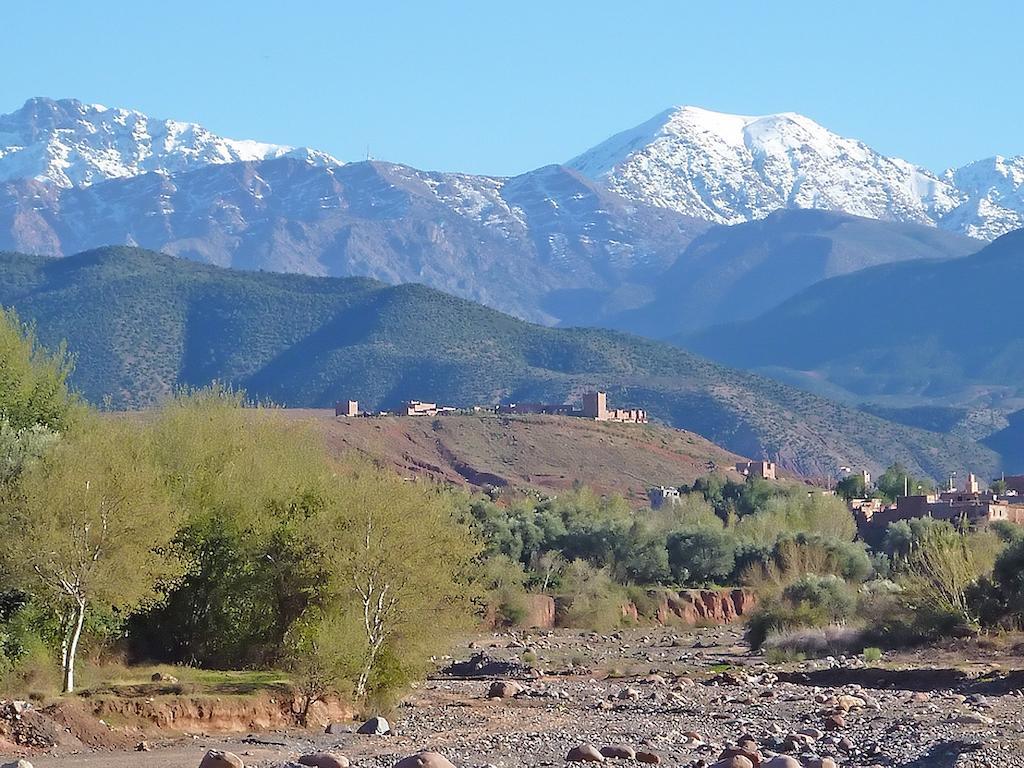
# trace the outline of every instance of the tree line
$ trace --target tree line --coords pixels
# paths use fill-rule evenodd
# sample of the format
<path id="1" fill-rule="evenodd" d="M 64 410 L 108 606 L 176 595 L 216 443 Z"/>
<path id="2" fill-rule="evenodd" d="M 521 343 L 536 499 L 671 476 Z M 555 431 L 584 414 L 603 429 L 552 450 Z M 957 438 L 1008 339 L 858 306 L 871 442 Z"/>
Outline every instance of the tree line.
<path id="1" fill-rule="evenodd" d="M 386 696 L 424 672 L 431 656 L 448 649 L 455 634 L 489 615 L 501 624 L 523 619 L 528 592 L 555 594 L 564 623 L 597 627 L 619 624 L 627 601 L 653 616 L 657 590 L 742 584 L 760 591 L 763 606 L 750 625 L 754 645 L 808 626 L 870 625 L 895 638 L 1020 623 L 1024 539 L 1012 525 L 977 533 L 926 520 L 894 524 L 875 550 L 858 540 L 855 521 L 842 500 L 795 484 L 729 480 L 712 474 L 682 488 L 681 503 L 637 511 L 619 497 L 600 497 L 582 487 L 560 494 L 476 495 L 402 477 L 362 459 L 330 457 L 319 436 L 275 410 L 246 404 L 241 394 L 217 386 L 181 394 L 157 409 L 134 415 L 99 414 L 75 397 L 67 385 L 73 362 L 66 349 L 45 350 L 13 314 L 0 310 L 0 685 L 23 686 L 31 669 L 55 662 L 64 690 L 73 692 L 82 648 L 115 647 L 130 658 L 217 668 L 285 668 L 308 705 L 331 692 L 357 697 Z"/>
<path id="2" fill-rule="evenodd" d="M 140 416 L 100 416 L 75 398 L 66 385 L 72 362 L 64 349 L 46 352 L 12 314 L 0 314 L 0 663 L 10 669 L 37 645 L 53 650 L 61 665 L 64 691 L 73 691 L 82 636 L 101 642 L 120 642 L 136 657 L 222 668 L 285 666 L 312 687 L 342 687 L 359 697 L 392 687 L 418 674 L 429 655 L 443 649 L 453 630 L 469 621 L 471 572 L 479 552 L 478 540 L 454 495 L 430 484 L 410 482 L 363 461 L 332 461 L 317 438 L 268 409 L 246 408 L 240 395 L 217 387 L 180 395 L 156 411 Z"/>

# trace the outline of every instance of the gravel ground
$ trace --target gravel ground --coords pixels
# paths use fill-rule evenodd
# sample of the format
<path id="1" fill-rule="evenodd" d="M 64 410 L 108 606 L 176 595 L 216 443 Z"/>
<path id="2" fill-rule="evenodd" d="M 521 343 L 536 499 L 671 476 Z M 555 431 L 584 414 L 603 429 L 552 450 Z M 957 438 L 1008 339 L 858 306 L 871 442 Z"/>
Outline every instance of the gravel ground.
<path id="1" fill-rule="evenodd" d="M 196 767 L 206 748 L 226 749 L 241 755 L 248 766 L 277 767 L 308 751 L 329 750 L 348 756 L 357 768 L 391 768 L 400 757 L 425 749 L 441 752 L 460 768 L 563 765 L 568 749 L 586 742 L 598 747 L 620 743 L 659 754 L 663 765 L 693 767 L 715 763 L 725 748 L 751 736 L 765 757 L 784 751 L 811 765 L 813 758 L 832 757 L 839 767 L 960 768 L 1024 766 L 1024 659 L 1017 657 L 968 658 L 960 651 L 936 649 L 867 665 L 859 659 L 832 659 L 771 665 L 745 651 L 736 628 L 715 628 L 676 633 L 668 630 L 622 632 L 603 636 L 567 631 L 479 638 L 453 655 L 461 661 L 480 651 L 500 660 L 527 660 L 546 674 L 519 680 L 525 691 L 510 699 L 487 699 L 490 680 L 438 676 L 415 688 L 388 716 L 394 732 L 387 736 L 356 735 L 357 723 L 339 724 L 336 733 L 253 734 L 244 739 L 195 736 L 154 744 L 150 752 L 96 753 L 31 760 L 37 768 L 117 768 L 121 766 Z"/>

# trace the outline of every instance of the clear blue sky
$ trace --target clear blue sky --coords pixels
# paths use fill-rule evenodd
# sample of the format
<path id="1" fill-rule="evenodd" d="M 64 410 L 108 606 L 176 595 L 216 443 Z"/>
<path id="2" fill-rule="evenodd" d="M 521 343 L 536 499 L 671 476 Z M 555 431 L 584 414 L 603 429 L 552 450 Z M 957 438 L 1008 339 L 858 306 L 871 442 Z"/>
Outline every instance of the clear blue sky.
<path id="1" fill-rule="evenodd" d="M 441 0 L 355 2 L 139 0 L 7 2 L 2 12 L 4 73 L 0 81 L 0 113 L 14 110 L 29 96 L 72 97 L 201 123 L 222 135 L 317 147 L 349 161 L 365 154 L 429 169 L 509 174 L 560 161 L 677 103 L 739 113 L 802 112 L 841 134 L 859 138 L 878 149 L 938 170 L 993 154 L 1024 154 L 1024 104 L 1021 62 L 1024 4 L 1016 0 L 813 2 L 768 1 L 580 2 L 448 2 Z"/>

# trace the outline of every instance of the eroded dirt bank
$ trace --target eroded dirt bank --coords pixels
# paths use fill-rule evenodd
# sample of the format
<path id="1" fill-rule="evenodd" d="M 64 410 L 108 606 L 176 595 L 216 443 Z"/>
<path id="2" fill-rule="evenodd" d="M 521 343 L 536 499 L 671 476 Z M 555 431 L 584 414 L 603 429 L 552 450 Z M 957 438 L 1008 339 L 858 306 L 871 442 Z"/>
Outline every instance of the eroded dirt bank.
<path id="1" fill-rule="evenodd" d="M 348 756 L 358 768 L 390 768 L 398 758 L 422 749 L 437 749 L 462 768 L 561 765 L 569 749 L 585 741 L 599 746 L 621 743 L 658 753 L 664 765 L 696 767 L 714 762 L 727 744 L 749 734 L 760 744 L 765 756 L 780 750 L 806 758 L 829 757 L 847 768 L 974 768 L 1024 765 L 1024 659 L 1019 648 L 989 649 L 965 645 L 887 657 L 874 666 L 853 658 L 794 663 L 773 667 L 746 652 L 736 626 L 691 630 L 635 630 L 607 635 L 562 631 L 482 637 L 455 652 L 460 660 L 482 652 L 500 660 L 531 658 L 545 674 L 518 680 L 525 690 L 513 699 L 487 699 L 490 680 L 436 677 L 416 689 L 389 715 L 395 734 L 383 737 L 356 735 L 355 722 L 347 718 L 335 732 L 253 728 L 251 733 L 213 736 L 200 732 L 151 742 L 152 752 L 111 751 L 31 757 L 36 768 L 116 768 L 123 766 L 195 768 L 207 747 L 235 751 L 251 766 L 279 766 L 313 749 L 333 749 Z"/>

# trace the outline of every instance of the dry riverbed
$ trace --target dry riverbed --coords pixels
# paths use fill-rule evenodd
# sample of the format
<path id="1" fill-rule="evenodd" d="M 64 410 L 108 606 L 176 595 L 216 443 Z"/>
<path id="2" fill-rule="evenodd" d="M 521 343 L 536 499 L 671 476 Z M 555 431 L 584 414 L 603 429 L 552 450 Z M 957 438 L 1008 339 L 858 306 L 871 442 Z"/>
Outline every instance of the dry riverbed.
<path id="1" fill-rule="evenodd" d="M 35 768 L 114 768 L 136 766 L 195 768 L 206 749 L 225 749 L 239 754 L 248 766 L 280 766 L 308 751 L 331 750 L 347 756 L 357 768 L 390 768 L 401 757 L 426 749 L 441 752 L 460 768 L 562 766 L 569 749 L 585 742 L 598 747 L 620 744 L 658 754 L 664 766 L 700 766 L 714 763 L 726 747 L 750 736 L 765 756 L 784 751 L 806 761 L 828 757 L 847 767 L 950 768 L 1024 766 L 1024 663 L 1020 646 L 995 648 L 966 644 L 887 657 L 871 666 L 858 659 L 835 659 L 770 665 L 743 647 L 740 628 L 726 627 L 684 631 L 658 628 L 600 635 L 570 631 L 479 637 L 453 654 L 461 662 L 480 652 L 497 661 L 526 662 L 543 673 L 538 677 L 519 673 L 516 667 L 498 675 L 473 678 L 439 674 L 416 688 L 389 714 L 391 736 L 356 735 L 357 722 L 338 723 L 330 733 L 289 731 L 228 736 L 196 734 L 146 740 L 151 751 L 96 751 L 65 755 L 29 755 Z M 524 690 L 510 699 L 487 698 L 492 679 L 514 679 Z"/>

